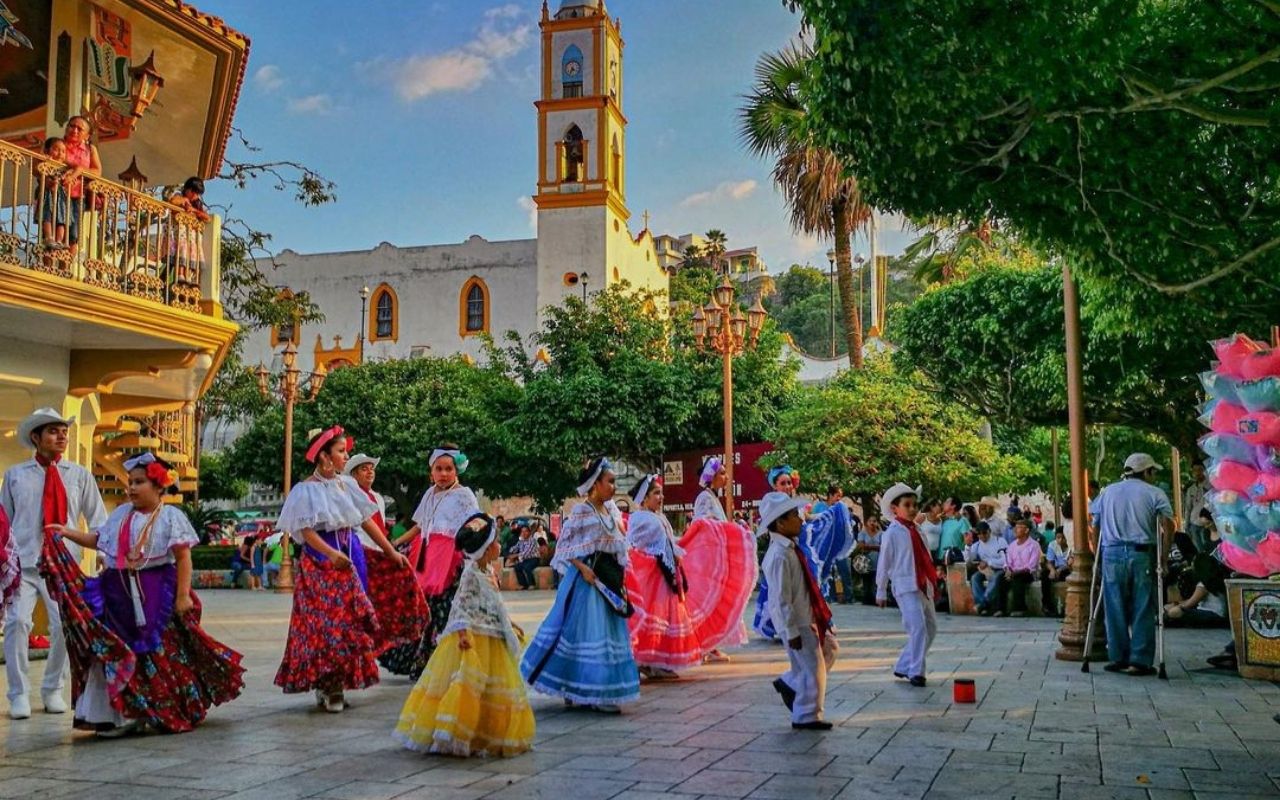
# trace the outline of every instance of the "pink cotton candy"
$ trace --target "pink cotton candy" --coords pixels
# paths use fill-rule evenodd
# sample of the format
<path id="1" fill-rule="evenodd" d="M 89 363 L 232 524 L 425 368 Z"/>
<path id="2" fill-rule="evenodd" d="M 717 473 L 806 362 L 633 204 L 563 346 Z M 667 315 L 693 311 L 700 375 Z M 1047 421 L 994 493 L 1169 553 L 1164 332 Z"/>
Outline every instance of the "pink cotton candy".
<path id="1" fill-rule="evenodd" d="M 1255 554 L 1262 562 L 1269 574 L 1280 573 L 1280 533 L 1273 531 L 1269 531 L 1264 538 L 1257 546 Z"/>
<path id="2" fill-rule="evenodd" d="M 1244 360 L 1261 349 L 1261 345 L 1248 337 L 1241 334 L 1236 334 L 1228 338 L 1217 340 L 1211 343 L 1219 363 L 1215 366 L 1215 371 L 1224 376 L 1239 379 L 1244 378 Z"/>
<path id="3" fill-rule="evenodd" d="M 1259 480 L 1259 472 L 1251 466 L 1228 460 L 1222 460 L 1211 466 L 1208 471 L 1212 486 L 1218 491 L 1231 491 L 1254 498 L 1250 494 L 1251 489 Z"/>
<path id="4" fill-rule="evenodd" d="M 1255 502 L 1269 502 L 1280 499 L 1280 476 L 1263 473 L 1259 473 L 1255 482 L 1249 487 L 1249 498 Z"/>
<path id="5" fill-rule="evenodd" d="M 1239 436 L 1239 421 L 1249 414 L 1242 406 L 1223 401 L 1217 401 L 1212 404 L 1209 421 L 1209 427 L 1215 433 L 1235 436 Z"/>
<path id="6" fill-rule="evenodd" d="M 1225 565 L 1232 570 L 1252 577 L 1263 578 L 1268 577 L 1271 573 L 1262 557 L 1255 553 L 1251 553 L 1226 541 L 1221 541 L 1218 547 L 1218 556 Z"/>
<path id="7" fill-rule="evenodd" d="M 1250 380 L 1257 380 L 1267 377 L 1280 375 L 1280 349 L 1270 348 L 1249 355 L 1240 360 L 1240 368 L 1245 379 Z"/>
<path id="8" fill-rule="evenodd" d="M 1280 414 L 1273 412 L 1256 412 L 1243 414 L 1236 421 L 1236 434 L 1252 445 L 1280 445 Z"/>

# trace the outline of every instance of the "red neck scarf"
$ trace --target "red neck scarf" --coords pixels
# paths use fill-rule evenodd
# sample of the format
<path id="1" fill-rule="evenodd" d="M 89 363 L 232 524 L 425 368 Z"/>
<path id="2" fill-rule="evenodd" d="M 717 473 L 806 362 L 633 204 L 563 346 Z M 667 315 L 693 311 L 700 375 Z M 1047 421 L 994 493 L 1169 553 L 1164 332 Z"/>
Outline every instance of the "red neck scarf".
<path id="1" fill-rule="evenodd" d="M 831 628 L 832 618 L 832 613 L 821 592 L 816 579 L 810 568 L 807 560 L 797 545 L 792 547 L 801 564 L 805 579 L 806 589 L 810 600 L 812 615 L 818 629 L 819 641 L 823 640 Z"/>
<path id="2" fill-rule="evenodd" d="M 384 535 L 388 535 L 388 530 L 381 511 L 374 512 L 372 519 L 379 529 Z M 368 489 L 362 489 L 371 502 L 377 505 L 378 503 L 376 494 Z"/>
<path id="3" fill-rule="evenodd" d="M 927 587 L 935 586 L 938 579 L 937 573 L 932 562 L 932 558 L 914 521 L 907 520 L 898 516 L 897 520 L 908 530 L 910 535 L 915 568 L 917 589 L 927 594 Z"/>
<path id="4" fill-rule="evenodd" d="M 45 526 L 54 525 L 66 525 L 68 521 L 68 503 L 66 491 L 57 465 L 61 457 L 48 460 L 37 454 L 34 460 L 45 469 L 45 477 L 42 498 L 43 521 Z"/>

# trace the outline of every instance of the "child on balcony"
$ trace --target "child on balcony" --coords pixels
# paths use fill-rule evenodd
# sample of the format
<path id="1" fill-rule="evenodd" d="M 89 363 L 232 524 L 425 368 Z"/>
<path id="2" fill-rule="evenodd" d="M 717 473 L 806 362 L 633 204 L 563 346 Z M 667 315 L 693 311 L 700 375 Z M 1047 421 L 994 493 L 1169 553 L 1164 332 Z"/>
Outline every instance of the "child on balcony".
<path id="1" fill-rule="evenodd" d="M 41 243 L 47 250 L 59 250 L 67 248 L 67 224 L 70 208 L 64 171 L 56 172 L 56 164 L 46 164 L 43 170 L 38 170 L 39 185 L 36 192 L 41 222 Z M 50 137 L 45 140 L 43 151 L 50 161 L 65 165 L 67 152 L 65 140 L 58 137 Z"/>

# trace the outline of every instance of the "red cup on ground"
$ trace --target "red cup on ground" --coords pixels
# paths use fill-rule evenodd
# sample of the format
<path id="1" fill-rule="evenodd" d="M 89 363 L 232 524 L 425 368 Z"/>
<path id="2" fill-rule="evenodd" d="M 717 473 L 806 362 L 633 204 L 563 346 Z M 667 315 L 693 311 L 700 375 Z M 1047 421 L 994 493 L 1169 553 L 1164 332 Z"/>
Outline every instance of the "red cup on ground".
<path id="1" fill-rule="evenodd" d="M 970 679 L 955 679 L 953 683 L 953 700 L 957 703 L 976 703 L 976 688 L 974 680 Z"/>

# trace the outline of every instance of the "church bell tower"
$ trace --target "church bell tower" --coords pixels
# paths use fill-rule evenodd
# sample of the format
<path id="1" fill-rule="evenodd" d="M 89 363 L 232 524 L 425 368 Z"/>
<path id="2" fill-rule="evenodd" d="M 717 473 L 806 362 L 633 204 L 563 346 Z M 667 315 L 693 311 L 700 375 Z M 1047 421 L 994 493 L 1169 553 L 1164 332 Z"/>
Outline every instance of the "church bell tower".
<path id="1" fill-rule="evenodd" d="M 657 266 L 650 236 L 644 232 L 634 239 L 628 227 L 630 213 L 626 204 L 626 118 L 623 112 L 623 44 L 619 22 L 608 15 L 604 0 L 562 0 L 554 16 L 544 1 L 541 20 L 542 64 L 541 98 L 535 103 L 538 121 L 538 182 L 535 197 L 538 221 L 539 309 L 561 302 L 566 295 L 582 293 L 583 277 L 588 291 L 597 291 L 625 279 L 634 286 L 665 285 L 665 276 Z"/>

